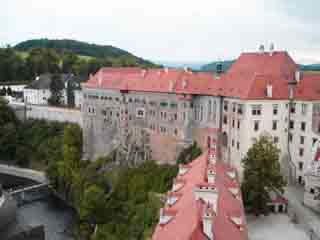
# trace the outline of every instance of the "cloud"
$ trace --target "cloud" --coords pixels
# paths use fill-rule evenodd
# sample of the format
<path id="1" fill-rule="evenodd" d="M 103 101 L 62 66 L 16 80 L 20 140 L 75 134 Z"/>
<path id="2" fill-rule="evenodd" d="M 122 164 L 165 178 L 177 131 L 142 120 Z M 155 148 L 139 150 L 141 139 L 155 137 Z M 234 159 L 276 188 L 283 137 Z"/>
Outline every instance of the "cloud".
<path id="1" fill-rule="evenodd" d="M 273 41 L 278 48 L 290 50 L 296 59 L 317 58 L 318 54 L 316 43 L 320 39 L 320 35 L 314 30 L 314 24 L 311 17 L 303 11 L 303 4 L 296 0 L 290 1 L 290 5 L 285 4 L 285 0 L 272 0 L 266 1 L 260 0 L 226 0 L 222 1 L 212 0 L 191 1 L 187 0 L 164 0 L 160 1 L 140 0 L 133 1 L 129 0 L 105 1 L 92 0 L 88 1 L 62 0 L 31 0 L 27 1 L 9 0 L 2 0 L 2 12 L 0 16 L 0 34 L 1 44 L 8 43 L 13 44 L 27 39 L 44 37 L 53 38 L 70 38 L 102 44 L 120 47 L 142 57 L 155 60 L 184 61 L 209 61 L 221 58 L 233 58 L 237 56 L 243 51 L 255 51 L 261 43 L 269 44 Z M 313 16 L 316 8 L 309 7 Z M 313 18 L 319 20 L 319 15 Z"/>

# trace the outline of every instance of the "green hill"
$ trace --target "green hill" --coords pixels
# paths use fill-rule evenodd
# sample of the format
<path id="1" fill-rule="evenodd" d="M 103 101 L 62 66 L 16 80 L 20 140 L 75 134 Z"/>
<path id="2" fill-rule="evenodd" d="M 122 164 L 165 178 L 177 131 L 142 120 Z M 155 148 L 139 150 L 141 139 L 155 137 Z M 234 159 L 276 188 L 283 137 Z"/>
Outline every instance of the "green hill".
<path id="1" fill-rule="evenodd" d="M 236 60 L 227 60 L 225 61 L 219 61 L 213 62 L 209 64 L 202 66 L 201 69 L 203 71 L 212 72 L 216 72 L 217 70 L 217 65 L 220 64 L 222 65 L 222 70 L 223 72 L 227 71 L 230 67 L 235 61 Z"/>
<path id="2" fill-rule="evenodd" d="M 13 48 L 19 51 L 25 52 L 35 48 L 42 48 L 53 49 L 59 52 L 70 51 L 78 55 L 82 56 L 86 56 L 98 58 L 130 58 L 139 64 L 152 65 L 152 62 L 143 59 L 135 56 L 127 51 L 108 45 L 102 45 L 92 44 L 84 42 L 73 40 L 65 39 L 61 40 L 39 39 L 32 40 L 28 40 L 18 44 Z"/>

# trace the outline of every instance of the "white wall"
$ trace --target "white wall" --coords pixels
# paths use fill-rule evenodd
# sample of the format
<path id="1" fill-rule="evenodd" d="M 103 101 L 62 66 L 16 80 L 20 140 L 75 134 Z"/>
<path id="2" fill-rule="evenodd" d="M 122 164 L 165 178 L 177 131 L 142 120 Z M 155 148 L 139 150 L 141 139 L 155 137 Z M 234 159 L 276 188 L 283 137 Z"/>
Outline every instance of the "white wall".
<path id="1" fill-rule="evenodd" d="M 280 161 L 288 155 L 288 110 L 289 112 L 288 100 L 242 100 L 230 98 L 225 99 L 229 101 L 228 112 L 223 111 L 228 117 L 228 123 L 222 125 L 223 132 L 225 131 L 228 135 L 228 143 L 231 163 L 238 169 L 240 169 L 240 176 L 242 176 L 241 160 L 245 157 L 248 150 L 253 145 L 253 139 L 258 137 L 262 134 L 267 133 L 273 137 L 276 136 L 280 139 L 277 145 L 280 150 Z M 303 170 L 299 170 L 299 162 L 307 163 L 312 156 L 312 139 L 317 137 L 312 131 L 312 102 L 308 101 L 296 101 L 296 112 L 291 114 L 291 118 L 294 122 L 294 129 L 289 129 L 293 136 L 293 141 L 289 144 L 292 160 L 295 164 L 296 168 L 296 179 L 301 176 L 303 180 Z M 234 102 L 244 104 L 244 114 L 241 116 L 232 112 L 232 103 Z M 262 105 L 261 115 L 252 115 L 252 105 Z M 273 115 L 273 105 L 278 104 L 278 115 Z M 254 131 L 254 123 L 257 119 L 259 122 L 259 131 Z M 305 114 L 302 114 L 302 103 L 307 104 L 307 110 Z M 273 120 L 277 120 L 277 130 L 272 130 Z M 301 131 L 301 122 L 306 122 L 306 127 L 305 131 Z M 303 157 L 299 156 L 299 149 L 304 148 L 304 152 Z M 300 144 L 300 136 L 304 136 L 304 144 Z M 232 127 L 232 119 L 235 118 L 235 128 Z M 237 120 L 240 120 L 240 129 L 237 129 Z M 240 145 L 239 151 L 237 148 L 237 141 Z M 234 146 L 232 146 L 232 138 L 234 141 Z"/>
<path id="2" fill-rule="evenodd" d="M 74 123 L 78 123 L 82 128 L 82 115 L 80 110 L 75 109 L 61 108 L 45 106 L 35 105 L 27 105 L 26 110 L 26 118 L 29 119 L 45 119 L 49 121 L 69 122 Z"/>

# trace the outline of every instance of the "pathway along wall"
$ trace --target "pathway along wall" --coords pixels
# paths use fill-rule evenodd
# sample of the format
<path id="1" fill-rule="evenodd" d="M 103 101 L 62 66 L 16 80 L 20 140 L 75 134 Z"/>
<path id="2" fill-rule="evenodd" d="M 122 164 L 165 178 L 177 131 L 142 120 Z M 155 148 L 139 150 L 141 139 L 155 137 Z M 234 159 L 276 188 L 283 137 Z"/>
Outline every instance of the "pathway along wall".
<path id="1" fill-rule="evenodd" d="M 82 128 L 83 124 L 82 123 L 82 116 L 81 111 L 77 109 L 63 108 L 53 107 L 47 106 L 31 105 L 27 105 L 26 108 L 26 119 L 44 119 L 49 121 L 68 122 L 73 123 L 77 123 Z"/>

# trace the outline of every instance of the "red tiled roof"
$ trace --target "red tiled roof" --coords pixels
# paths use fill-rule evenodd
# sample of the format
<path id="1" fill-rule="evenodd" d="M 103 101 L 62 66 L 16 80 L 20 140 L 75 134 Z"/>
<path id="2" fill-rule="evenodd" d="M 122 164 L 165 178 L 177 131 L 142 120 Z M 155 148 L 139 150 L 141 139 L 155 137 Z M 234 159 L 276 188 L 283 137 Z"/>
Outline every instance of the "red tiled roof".
<path id="1" fill-rule="evenodd" d="M 200 199 L 197 201 L 193 191 L 195 186 L 205 184 L 204 180 L 206 177 L 206 170 L 208 166 L 208 154 L 204 153 L 190 164 L 191 166 L 190 170 L 182 177 L 185 181 L 184 187 L 179 190 L 179 200 L 170 207 L 168 206 L 165 207 L 172 209 L 176 214 L 166 225 L 157 225 L 152 238 L 154 240 L 199 240 L 206 239 L 203 232 L 202 221 L 202 215 L 204 211 L 208 207 L 206 203 Z M 236 198 L 229 190 L 230 186 L 239 188 L 238 182 L 231 178 L 226 172 L 234 170 L 226 164 L 218 161 L 215 166 L 216 172 L 215 186 L 218 190 L 217 211 L 212 218 L 212 230 L 215 240 L 247 240 L 247 230 L 241 196 Z M 240 227 L 231 220 L 231 217 L 239 217 L 242 221 Z M 211 186 L 211 184 L 206 183 L 206 184 Z"/>
<path id="2" fill-rule="evenodd" d="M 95 76 L 91 76 L 87 83 L 82 86 L 89 88 L 101 88 L 123 90 L 174 93 L 188 99 L 191 94 L 195 94 L 236 97 L 243 99 L 266 99 L 266 88 L 268 84 L 272 86 L 272 97 L 269 99 L 288 99 L 289 96 L 288 83 L 294 80 L 298 67 L 288 53 L 283 51 L 274 52 L 272 56 L 268 53 L 243 53 L 225 74 L 221 74 L 218 78 L 211 73 L 186 71 L 181 69 L 149 69 L 147 70 L 139 68 L 102 68 Z M 295 99 L 308 100 L 320 99 L 320 74 L 303 73 L 294 93 Z"/>

